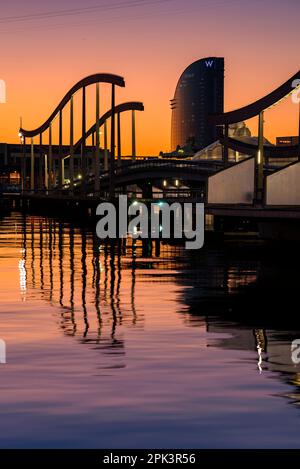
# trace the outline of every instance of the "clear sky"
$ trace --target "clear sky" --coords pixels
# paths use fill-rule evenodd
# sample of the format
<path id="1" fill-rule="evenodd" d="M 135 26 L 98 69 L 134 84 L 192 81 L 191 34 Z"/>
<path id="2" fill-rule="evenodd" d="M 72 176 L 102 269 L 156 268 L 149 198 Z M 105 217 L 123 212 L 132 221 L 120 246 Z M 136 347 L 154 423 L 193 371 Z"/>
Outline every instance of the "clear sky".
<path id="1" fill-rule="evenodd" d="M 0 19 L 1 65 L 0 78 L 5 80 L 7 85 L 7 104 L 0 104 L 0 141 L 16 141 L 20 114 L 25 128 L 34 128 L 44 121 L 68 89 L 81 78 L 91 73 L 108 72 L 120 74 L 126 79 L 126 89 L 117 89 L 117 101 L 139 100 L 145 103 L 145 112 L 137 115 L 139 154 L 156 154 L 161 150 L 168 151 L 170 144 L 170 110 L 169 101 L 173 96 L 176 83 L 185 66 L 200 58 L 210 56 L 225 56 L 225 109 L 230 110 L 253 101 L 276 87 L 300 69 L 300 31 L 299 27 L 300 11 L 300 0 L 144 0 L 55 0 L 43 3 L 39 0 L 12 0 L 1 4 Z M 297 106 L 288 99 L 266 113 L 266 136 L 273 142 L 276 135 L 298 134 Z M 256 121 L 250 121 L 251 130 L 256 134 Z M 128 141 L 124 135 L 124 152 L 129 151 Z M 102 112 L 108 107 L 108 102 L 103 101 Z M 125 130 L 129 126 L 124 116 Z"/>

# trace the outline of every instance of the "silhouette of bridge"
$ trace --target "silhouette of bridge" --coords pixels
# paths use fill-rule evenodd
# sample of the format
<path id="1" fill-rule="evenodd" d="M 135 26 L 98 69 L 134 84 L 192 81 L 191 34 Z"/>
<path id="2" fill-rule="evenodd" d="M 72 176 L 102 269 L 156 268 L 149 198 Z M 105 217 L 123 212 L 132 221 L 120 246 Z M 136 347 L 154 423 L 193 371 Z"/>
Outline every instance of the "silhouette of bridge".
<path id="1" fill-rule="evenodd" d="M 219 217 L 254 217 L 281 218 L 283 213 L 286 218 L 300 219 L 300 144 L 292 146 L 276 146 L 264 144 L 264 112 L 290 94 L 300 85 L 300 70 L 282 85 L 264 97 L 244 107 L 221 114 L 208 116 L 209 121 L 223 129 L 220 136 L 223 151 L 221 160 L 185 160 L 146 157 L 142 160 L 136 158 L 136 112 L 145 110 L 142 102 L 135 101 L 116 104 L 116 87 L 125 87 L 124 78 L 116 75 L 99 73 L 82 79 L 69 90 L 46 121 L 34 130 L 19 129 L 23 148 L 22 188 L 25 199 L 39 198 L 78 200 L 87 198 L 95 200 L 106 198 L 112 199 L 119 193 L 132 192 L 134 186 L 139 189 L 143 198 L 150 200 L 153 196 L 153 187 L 160 188 L 162 196 L 171 191 L 179 197 L 183 192 L 192 198 L 197 198 L 197 193 L 207 204 L 207 212 Z M 255 117 L 258 117 L 258 144 L 254 145 L 229 137 L 229 125 Z M 121 113 L 131 112 L 131 149 L 130 162 L 122 156 L 122 144 Z M 103 83 L 111 85 L 110 97 L 111 108 L 100 116 L 100 86 Z M 86 88 L 95 85 L 94 103 L 88 109 L 95 108 L 95 121 L 87 130 L 87 101 Z M 237 163 L 229 162 L 228 153 L 229 148 L 250 156 Z M 271 163 L 272 158 L 293 158 L 298 160 L 275 170 Z M 63 113 L 68 110 L 69 127 L 64 139 L 68 139 L 68 144 L 63 146 Z M 58 136 L 57 155 L 53 151 L 53 124 L 58 117 Z M 28 178 L 26 172 L 26 139 L 30 139 L 30 173 Z M 81 92 L 81 105 L 74 110 L 74 95 Z M 81 122 L 81 133 L 79 138 L 75 141 L 75 123 Z M 80 166 L 76 177 L 74 168 L 75 155 L 79 155 Z M 38 140 L 39 156 L 35 156 L 36 137 Z M 86 144 L 91 137 L 92 145 Z M 65 178 L 66 168 L 69 178 Z M 108 137 L 108 124 L 111 129 Z M 54 162 L 58 160 L 58 169 Z"/>
<path id="2" fill-rule="evenodd" d="M 265 182 L 264 168 L 268 163 L 270 157 L 297 157 L 300 161 L 300 111 L 299 114 L 299 141 L 298 145 L 292 146 L 280 147 L 264 145 L 264 112 L 268 109 L 274 106 L 287 96 L 293 93 L 300 86 L 300 71 L 299 71 L 271 93 L 248 105 L 232 111 L 221 114 L 217 114 L 209 116 L 210 122 L 223 128 L 223 133 L 220 139 L 223 146 L 223 156 L 224 166 L 228 166 L 228 148 L 250 155 L 254 155 L 255 161 L 254 167 L 255 187 L 255 196 L 254 198 L 257 203 L 263 203 L 265 195 Z M 258 146 L 252 145 L 229 137 L 229 124 L 233 124 L 253 118 L 258 116 Z"/>

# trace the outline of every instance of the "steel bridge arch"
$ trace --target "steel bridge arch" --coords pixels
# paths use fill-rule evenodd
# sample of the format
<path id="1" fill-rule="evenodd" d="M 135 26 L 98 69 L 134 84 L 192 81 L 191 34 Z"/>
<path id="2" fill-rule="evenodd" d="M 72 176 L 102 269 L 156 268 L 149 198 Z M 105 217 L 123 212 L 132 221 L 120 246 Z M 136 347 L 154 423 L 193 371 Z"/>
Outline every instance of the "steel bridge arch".
<path id="1" fill-rule="evenodd" d="M 107 83 L 121 87 L 125 87 L 125 82 L 123 77 L 117 75 L 105 73 L 98 73 L 86 77 L 77 82 L 65 95 L 57 106 L 48 118 L 42 125 L 35 129 L 31 130 L 27 130 L 21 127 L 19 130 L 21 136 L 26 137 L 33 137 L 39 135 L 49 128 L 50 124 L 59 112 L 63 110 L 66 105 L 74 94 L 81 89 L 93 84 L 100 83 Z"/>

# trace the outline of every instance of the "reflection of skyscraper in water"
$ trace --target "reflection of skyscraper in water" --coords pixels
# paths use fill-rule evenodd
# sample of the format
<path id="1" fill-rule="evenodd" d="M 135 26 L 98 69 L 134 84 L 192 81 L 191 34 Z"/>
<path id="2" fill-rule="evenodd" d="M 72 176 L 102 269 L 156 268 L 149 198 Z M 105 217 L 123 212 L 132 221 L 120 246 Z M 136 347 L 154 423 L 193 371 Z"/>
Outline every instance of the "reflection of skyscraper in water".
<path id="1" fill-rule="evenodd" d="M 224 58 L 210 57 L 198 60 L 187 67 L 181 76 L 177 84 L 174 97 L 171 101 L 172 116 L 171 131 L 171 150 L 188 145 L 197 150 L 201 149 L 218 139 L 217 138 L 217 127 L 208 122 L 208 115 L 212 113 L 222 113 L 224 109 Z"/>

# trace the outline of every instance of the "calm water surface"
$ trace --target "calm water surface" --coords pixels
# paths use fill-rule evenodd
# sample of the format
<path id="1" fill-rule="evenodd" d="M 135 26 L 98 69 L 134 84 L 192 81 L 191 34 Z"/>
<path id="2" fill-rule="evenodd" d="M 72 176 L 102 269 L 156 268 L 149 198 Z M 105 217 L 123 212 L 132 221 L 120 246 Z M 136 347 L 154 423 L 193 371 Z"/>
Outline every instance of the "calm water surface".
<path id="1" fill-rule="evenodd" d="M 299 256 L 293 246 L 288 253 L 256 242 L 207 246 L 197 253 L 174 246 L 133 243 L 131 239 L 121 245 L 101 244 L 89 229 L 75 227 L 50 219 L 16 214 L 0 219 L 0 337 L 7 343 L 7 364 L 0 364 L 0 446 L 6 448 L 40 447 L 85 448 L 189 447 L 200 448 L 299 447 L 300 421 L 300 366 L 292 364 L 290 351 L 292 339 L 300 337 L 299 302 Z"/>

